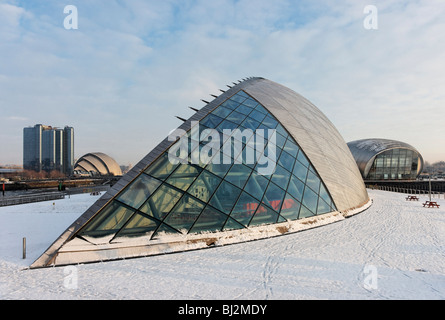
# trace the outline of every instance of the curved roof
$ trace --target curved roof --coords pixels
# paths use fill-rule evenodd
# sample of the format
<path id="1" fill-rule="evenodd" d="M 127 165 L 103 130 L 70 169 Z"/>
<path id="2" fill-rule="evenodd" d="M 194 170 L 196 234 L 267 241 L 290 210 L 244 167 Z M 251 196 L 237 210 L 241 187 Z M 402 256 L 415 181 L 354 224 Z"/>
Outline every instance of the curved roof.
<path id="1" fill-rule="evenodd" d="M 351 152 L 336 128 L 316 106 L 292 90 L 264 78 L 251 78 L 233 86 L 199 110 L 179 127 L 181 139 L 173 140 L 167 138 L 148 154 L 62 234 L 32 266 L 34 267 L 140 256 L 179 251 L 222 243 L 233 243 L 295 231 L 311 227 L 314 222 L 298 224 L 300 220 L 326 215 L 330 218 L 318 220 L 321 224 L 337 221 L 347 214 L 358 212 L 370 203 L 364 183 Z M 193 148 L 193 137 L 203 137 L 206 128 L 212 129 L 212 144 L 215 136 L 223 138 L 216 154 L 225 156 L 227 151 L 222 145 L 236 149 L 236 139 L 241 145 L 243 138 L 227 135 L 223 129 L 262 129 L 262 138 L 267 132 L 266 143 L 256 140 L 261 136 L 255 136 L 254 143 L 246 142 L 239 155 L 250 148 L 256 152 L 256 160 L 252 163 L 231 154 L 230 164 L 220 162 L 212 151 L 218 163 L 193 162 L 193 150 L 203 151 L 198 147 Z M 171 150 L 185 145 L 190 148 L 179 163 L 172 163 Z M 264 159 L 269 167 L 271 159 L 275 169 L 267 174 L 259 173 Z M 182 144 L 182 137 L 187 137 L 187 143 Z M 259 142 L 261 150 L 256 149 Z"/>
<path id="2" fill-rule="evenodd" d="M 325 183 L 339 211 L 347 211 L 360 206 L 368 201 L 368 195 L 354 159 L 344 139 L 329 119 L 313 104 L 305 98 L 288 88 L 269 80 L 260 78 L 246 84 L 245 90 L 255 98 L 265 104 L 295 139 L 305 152 Z"/>
<path id="3" fill-rule="evenodd" d="M 91 172 L 91 171 L 99 173 L 101 175 L 110 175 L 121 176 L 122 172 L 119 165 L 114 159 L 109 156 L 105 154 L 100 152 L 94 153 L 89 153 L 81 157 L 76 163 L 73 170 L 78 170 L 82 171 Z"/>
<path id="4" fill-rule="evenodd" d="M 363 177 L 367 177 L 373 163 L 376 157 L 380 154 L 386 151 L 394 149 L 405 149 L 410 150 L 418 154 L 420 161 L 420 165 L 418 169 L 418 173 L 422 172 L 423 166 L 423 158 L 418 150 L 412 146 L 404 142 L 399 141 L 395 140 L 376 138 L 369 139 L 364 139 L 348 142 L 348 146 L 352 154 Z"/>

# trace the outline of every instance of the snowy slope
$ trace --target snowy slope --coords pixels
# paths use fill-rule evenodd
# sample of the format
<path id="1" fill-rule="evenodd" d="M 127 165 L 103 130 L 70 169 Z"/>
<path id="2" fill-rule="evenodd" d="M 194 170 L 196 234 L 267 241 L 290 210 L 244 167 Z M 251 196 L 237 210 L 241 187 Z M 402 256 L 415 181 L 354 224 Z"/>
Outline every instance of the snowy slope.
<path id="1" fill-rule="evenodd" d="M 375 203 L 371 208 L 360 214 L 333 224 L 285 236 L 216 248 L 137 259 L 64 267 L 30 270 L 25 269 L 55 240 L 57 236 L 93 203 L 97 198 L 88 194 L 73 196 L 69 199 L 0 208 L 0 299 L 250 299 L 445 299 L 445 199 L 438 200 L 441 205 L 440 209 L 424 209 L 421 204 L 426 198 L 418 202 L 405 201 L 405 195 L 387 192 L 368 190 Z M 28 250 L 27 259 L 22 259 L 21 245 L 23 236 L 27 236 Z"/>

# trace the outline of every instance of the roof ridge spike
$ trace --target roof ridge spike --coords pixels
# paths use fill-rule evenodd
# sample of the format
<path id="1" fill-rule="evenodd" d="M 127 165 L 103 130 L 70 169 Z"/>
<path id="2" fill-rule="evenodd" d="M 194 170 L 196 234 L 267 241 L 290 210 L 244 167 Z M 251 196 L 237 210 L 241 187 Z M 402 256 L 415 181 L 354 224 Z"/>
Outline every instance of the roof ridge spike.
<path id="1" fill-rule="evenodd" d="M 175 117 L 184 122 L 188 121 L 187 120 L 178 116 L 175 116 Z"/>

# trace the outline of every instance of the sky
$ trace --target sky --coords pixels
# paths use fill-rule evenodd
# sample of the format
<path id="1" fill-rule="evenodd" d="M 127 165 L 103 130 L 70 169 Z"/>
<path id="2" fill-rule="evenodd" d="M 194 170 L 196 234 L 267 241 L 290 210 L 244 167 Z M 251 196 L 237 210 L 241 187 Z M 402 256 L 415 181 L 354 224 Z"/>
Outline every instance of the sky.
<path id="1" fill-rule="evenodd" d="M 40 123 L 56 127 L 73 126 L 75 131 L 75 159 L 89 152 L 104 152 L 123 165 L 136 164 L 182 122 L 175 117 L 189 118 L 194 112 L 187 107 L 202 108 L 204 104 L 201 99 L 209 101 L 229 84 L 248 77 L 259 76 L 280 83 L 302 95 L 316 105 L 335 125 L 346 142 L 368 138 L 385 138 L 403 141 L 417 148 L 429 163 L 445 160 L 445 18 L 445 2 L 436 0 L 351 0 L 331 1 L 309 0 L 126 0 L 38 0 L 32 1 L 0 0 L 0 164 L 22 164 L 23 150 L 23 128 Z M 77 29 L 73 28 L 74 11 L 63 11 L 68 4 L 77 8 Z M 376 12 L 365 11 L 367 5 L 374 5 Z"/>

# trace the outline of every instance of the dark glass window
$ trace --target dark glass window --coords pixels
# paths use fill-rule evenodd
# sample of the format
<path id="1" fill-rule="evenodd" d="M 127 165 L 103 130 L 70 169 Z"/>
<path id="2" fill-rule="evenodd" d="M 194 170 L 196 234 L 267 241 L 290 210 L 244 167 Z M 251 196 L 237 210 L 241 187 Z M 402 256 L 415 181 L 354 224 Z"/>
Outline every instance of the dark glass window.
<path id="1" fill-rule="evenodd" d="M 201 174 L 195 181 L 192 186 L 188 189 L 188 193 L 200 200 L 206 203 L 209 201 L 214 192 L 221 182 L 221 178 L 211 173 L 206 170 L 204 170 Z"/>
<path id="2" fill-rule="evenodd" d="M 139 208 L 158 187 L 162 182 L 144 174 L 142 174 L 134 180 L 116 199 L 134 208 Z"/>
<path id="3" fill-rule="evenodd" d="M 196 233 L 207 232 L 218 231 L 222 230 L 224 225 L 227 220 L 228 216 L 221 212 L 210 206 L 207 206 L 201 214 L 196 222 L 191 229 L 189 233 Z"/>
<path id="4" fill-rule="evenodd" d="M 166 216 L 181 197 L 183 193 L 163 183 L 157 190 L 145 203 L 140 209 L 140 211 L 161 221 Z"/>
<path id="5" fill-rule="evenodd" d="M 156 162 L 145 170 L 145 174 L 146 173 L 156 178 L 161 180 L 165 180 L 179 165 L 178 163 L 174 164 L 173 165 L 169 159 L 168 154 L 169 153 L 164 153 Z"/>
<path id="6" fill-rule="evenodd" d="M 91 220 L 91 221 L 84 229 L 79 232 L 79 235 L 84 236 L 97 237 L 101 237 L 116 233 L 128 220 L 134 213 L 134 209 L 130 209 L 130 208 L 116 201 L 114 201 L 109 205 Z"/>
<path id="7" fill-rule="evenodd" d="M 225 180 L 229 182 L 242 189 L 250 176 L 252 169 L 244 165 L 240 164 L 234 164 L 230 170 L 227 174 L 225 178 Z"/>
<path id="8" fill-rule="evenodd" d="M 115 237 L 125 237 L 146 236 L 151 236 L 158 226 L 159 226 L 160 222 L 138 213 L 135 213 L 132 217 L 123 227 L 118 233 Z"/>
<path id="9" fill-rule="evenodd" d="M 224 180 L 220 185 L 217 190 L 214 194 L 209 203 L 214 207 L 218 209 L 224 213 L 229 213 L 235 204 L 238 199 L 238 197 L 242 190 L 229 183 Z"/>
<path id="10" fill-rule="evenodd" d="M 203 203 L 188 195 L 184 195 L 174 208 L 172 210 L 169 215 L 165 218 L 164 223 L 165 223 L 182 232 L 183 233 L 187 233 L 202 211 L 205 207 L 204 203 Z"/>
<path id="11" fill-rule="evenodd" d="M 285 199 L 284 199 L 280 214 L 285 218 L 289 220 L 294 220 L 298 219 L 299 215 L 300 207 L 300 202 L 288 194 L 287 195 Z"/>
<path id="12" fill-rule="evenodd" d="M 230 217 L 234 219 L 240 223 L 246 226 L 248 225 L 258 207 L 260 202 L 248 194 L 243 191 L 232 211 Z"/>
<path id="13" fill-rule="evenodd" d="M 264 205 L 260 205 L 257 210 L 249 225 L 251 226 L 269 224 L 276 223 L 278 219 L 278 213 L 268 207 L 268 206 Z"/>

